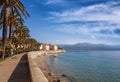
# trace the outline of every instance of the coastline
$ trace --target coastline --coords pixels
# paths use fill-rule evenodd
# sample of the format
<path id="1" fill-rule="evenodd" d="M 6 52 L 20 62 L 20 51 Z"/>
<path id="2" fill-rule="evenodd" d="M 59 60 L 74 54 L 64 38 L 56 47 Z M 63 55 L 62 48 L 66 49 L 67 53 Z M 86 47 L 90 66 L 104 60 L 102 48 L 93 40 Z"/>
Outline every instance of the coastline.
<path id="1" fill-rule="evenodd" d="M 42 56 L 37 58 L 34 60 L 42 71 L 46 77 L 49 81 L 49 82 L 53 82 L 55 77 L 53 76 L 52 72 L 49 67 L 46 61 L 47 59 L 50 55 L 42 55 Z"/>
<path id="2" fill-rule="evenodd" d="M 62 79 L 66 77 L 65 76 L 61 76 L 63 75 L 59 76 L 57 74 L 53 73 L 53 70 L 52 72 L 47 62 L 47 60 L 50 56 L 54 57 L 58 56 L 56 54 L 62 53 L 66 51 L 48 51 L 46 52 L 47 54 L 42 55 L 34 59 L 34 60 L 42 71 L 47 79 L 48 79 L 49 82 L 66 82 L 66 81 Z"/>

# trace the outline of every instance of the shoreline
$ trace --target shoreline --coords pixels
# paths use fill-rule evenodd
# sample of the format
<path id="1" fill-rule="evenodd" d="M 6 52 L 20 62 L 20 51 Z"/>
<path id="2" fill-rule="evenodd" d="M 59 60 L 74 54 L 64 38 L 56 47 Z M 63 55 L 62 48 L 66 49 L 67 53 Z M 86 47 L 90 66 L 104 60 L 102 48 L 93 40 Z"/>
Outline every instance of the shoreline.
<path id="1" fill-rule="evenodd" d="M 58 55 L 55 55 L 63 52 L 61 52 L 57 53 L 53 51 L 49 51 L 48 53 L 47 51 L 47 54 L 42 55 L 34 59 L 34 60 L 42 71 L 47 79 L 50 81 L 48 82 L 67 82 L 62 79 L 67 77 L 65 76 L 64 75 L 64 74 L 60 76 L 56 75 L 58 74 L 53 73 L 53 72 L 50 68 L 47 62 L 47 59 L 51 56 L 55 57 Z"/>
<path id="2" fill-rule="evenodd" d="M 55 74 L 53 73 L 52 72 L 49 67 L 46 61 L 47 59 L 50 55 L 42 55 L 42 56 L 37 58 L 34 60 L 42 71 L 46 77 L 49 81 L 50 82 L 54 82 L 56 78 L 57 78 Z M 59 82 L 58 80 L 57 82 Z"/>

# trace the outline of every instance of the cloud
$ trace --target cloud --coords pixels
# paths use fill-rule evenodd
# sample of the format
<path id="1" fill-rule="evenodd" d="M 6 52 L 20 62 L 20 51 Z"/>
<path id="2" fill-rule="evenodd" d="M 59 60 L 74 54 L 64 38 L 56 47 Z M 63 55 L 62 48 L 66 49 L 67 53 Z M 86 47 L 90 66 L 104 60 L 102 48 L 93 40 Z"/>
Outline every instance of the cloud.
<path id="1" fill-rule="evenodd" d="M 56 31 L 72 35 L 80 35 L 85 37 L 89 37 L 91 39 L 95 39 L 93 40 L 98 39 L 95 37 L 99 37 L 97 38 L 101 37 L 106 38 L 106 37 L 119 38 L 120 40 L 120 35 L 119 37 L 120 33 L 120 25 L 116 24 L 117 25 L 109 24 L 108 25 L 101 23 L 97 23 L 97 24 L 91 27 L 91 25 L 89 24 L 63 24 L 59 26 L 56 30 Z"/>
<path id="2" fill-rule="evenodd" d="M 64 1 L 62 0 L 48 0 L 46 4 L 51 4 L 60 3 Z"/>
<path id="3" fill-rule="evenodd" d="M 54 21 L 55 22 L 61 23 L 75 21 L 104 21 L 109 22 L 120 23 L 120 6 L 113 6 L 118 4 L 120 3 L 114 2 L 108 2 L 110 3 L 98 4 L 89 6 L 78 9 L 74 9 L 66 11 L 60 12 L 50 12 L 50 14 L 51 14 Z"/>
<path id="4" fill-rule="evenodd" d="M 52 12 L 54 11 L 49 12 L 50 16 L 49 20 L 53 22 L 51 23 L 55 23 L 58 24 L 58 28 L 56 28 L 56 31 L 59 32 L 70 35 L 71 36 L 75 36 L 78 40 L 78 37 L 80 42 L 81 40 L 87 42 L 93 42 L 93 41 L 97 43 L 98 42 L 112 43 L 115 42 L 119 43 L 120 39 L 120 5 L 119 7 L 120 2 L 111 2 L 113 1 L 105 3 L 99 4 L 97 4 L 88 6 L 75 9 L 73 9 L 57 12 Z"/>
<path id="5" fill-rule="evenodd" d="M 31 8 L 35 6 L 36 5 L 31 4 L 31 5 L 28 6 L 31 7 Z"/>
<path id="6" fill-rule="evenodd" d="M 56 44 L 57 43 L 61 42 L 59 40 L 55 40 Z"/>
<path id="7" fill-rule="evenodd" d="M 96 36 L 91 36 L 91 39 L 96 40 Z"/>

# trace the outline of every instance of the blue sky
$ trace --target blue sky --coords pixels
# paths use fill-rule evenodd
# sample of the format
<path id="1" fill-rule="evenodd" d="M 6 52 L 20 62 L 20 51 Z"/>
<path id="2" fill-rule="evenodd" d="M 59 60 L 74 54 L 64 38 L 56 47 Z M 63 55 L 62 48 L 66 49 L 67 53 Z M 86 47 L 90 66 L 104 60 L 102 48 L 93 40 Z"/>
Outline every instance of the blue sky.
<path id="1" fill-rule="evenodd" d="M 25 21 L 26 25 L 29 27 L 31 36 L 38 40 L 40 42 L 50 43 L 57 44 L 69 44 L 82 43 L 86 42 L 98 44 L 100 43 L 105 44 L 120 44 L 120 0 L 22 0 L 22 1 L 29 13 L 31 17 Z"/>

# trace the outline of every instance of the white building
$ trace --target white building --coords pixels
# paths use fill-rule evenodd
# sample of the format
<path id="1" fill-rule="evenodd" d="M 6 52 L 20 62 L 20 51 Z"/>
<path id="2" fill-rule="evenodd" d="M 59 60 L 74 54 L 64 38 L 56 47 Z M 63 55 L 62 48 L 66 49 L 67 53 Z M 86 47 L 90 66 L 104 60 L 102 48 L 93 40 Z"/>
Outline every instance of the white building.
<path id="1" fill-rule="evenodd" d="M 39 49 L 42 50 L 43 50 L 43 44 L 41 44 Z"/>
<path id="2" fill-rule="evenodd" d="M 58 46 L 54 45 L 54 50 L 58 50 Z"/>
<path id="3" fill-rule="evenodd" d="M 46 45 L 45 48 L 45 50 L 50 50 L 50 46 L 48 45 Z"/>

